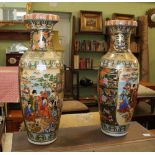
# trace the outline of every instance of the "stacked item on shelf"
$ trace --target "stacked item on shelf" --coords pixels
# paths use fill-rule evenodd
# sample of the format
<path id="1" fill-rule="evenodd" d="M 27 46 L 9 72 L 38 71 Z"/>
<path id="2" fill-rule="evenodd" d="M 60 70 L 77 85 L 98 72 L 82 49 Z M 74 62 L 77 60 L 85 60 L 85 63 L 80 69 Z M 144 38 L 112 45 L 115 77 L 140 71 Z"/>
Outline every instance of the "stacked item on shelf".
<path id="1" fill-rule="evenodd" d="M 105 41 L 101 40 L 75 40 L 74 45 L 75 51 L 78 52 L 88 52 L 86 51 L 91 52 L 102 52 L 106 51 L 107 47 L 106 49 L 106 45 Z"/>

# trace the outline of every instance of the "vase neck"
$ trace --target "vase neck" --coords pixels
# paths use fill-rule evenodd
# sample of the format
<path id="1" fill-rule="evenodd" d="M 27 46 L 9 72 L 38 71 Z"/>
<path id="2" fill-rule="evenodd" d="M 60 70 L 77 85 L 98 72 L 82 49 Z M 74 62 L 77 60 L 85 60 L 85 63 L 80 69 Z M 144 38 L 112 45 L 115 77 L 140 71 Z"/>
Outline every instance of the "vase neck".
<path id="1" fill-rule="evenodd" d="M 31 30 L 31 37 L 30 41 L 31 39 L 30 43 L 32 51 L 46 51 L 52 48 L 52 40 L 51 42 L 52 38 L 52 30 L 46 29 L 35 29 Z"/>
<path id="2" fill-rule="evenodd" d="M 131 27 L 126 27 L 124 26 L 120 27 L 114 26 L 116 27 L 111 27 L 110 30 L 111 35 L 110 40 L 110 51 L 123 52 L 128 52 L 130 49 L 130 43 L 131 31 L 132 31 Z"/>

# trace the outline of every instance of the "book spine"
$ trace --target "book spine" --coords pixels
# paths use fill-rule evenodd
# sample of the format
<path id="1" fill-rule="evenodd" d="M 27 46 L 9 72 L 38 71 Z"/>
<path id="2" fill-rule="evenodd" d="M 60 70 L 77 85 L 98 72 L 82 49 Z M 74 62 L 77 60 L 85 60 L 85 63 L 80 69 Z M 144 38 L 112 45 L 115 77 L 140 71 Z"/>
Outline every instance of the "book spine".
<path id="1" fill-rule="evenodd" d="M 79 69 L 79 55 L 74 55 L 74 69 Z"/>

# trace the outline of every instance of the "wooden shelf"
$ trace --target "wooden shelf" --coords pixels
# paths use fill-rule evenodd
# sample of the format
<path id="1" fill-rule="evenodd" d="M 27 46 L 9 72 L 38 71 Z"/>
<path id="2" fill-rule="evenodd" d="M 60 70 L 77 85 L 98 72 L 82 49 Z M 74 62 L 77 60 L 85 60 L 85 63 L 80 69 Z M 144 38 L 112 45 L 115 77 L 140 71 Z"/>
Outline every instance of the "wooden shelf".
<path id="1" fill-rule="evenodd" d="M 0 27 L 7 26 L 20 25 L 18 24 L 24 25 L 24 22 L 22 21 L 18 21 L 12 20 L 8 21 L 6 20 L 2 20 L 4 21 L 0 21 Z"/>
<path id="2" fill-rule="evenodd" d="M 139 55 L 141 53 L 139 52 L 131 52 L 135 55 Z"/>
<path id="3" fill-rule="evenodd" d="M 24 30 L 0 30 L 0 40 L 30 40 L 30 31 Z"/>
<path id="4" fill-rule="evenodd" d="M 104 35 L 105 37 L 106 34 L 102 32 L 75 32 L 75 35 Z"/>
<path id="5" fill-rule="evenodd" d="M 84 88 L 92 88 L 90 87 L 95 88 L 97 87 L 97 84 L 94 84 L 90 86 L 84 87 L 86 86 L 79 85 L 79 86 L 76 84 L 74 84 L 73 87 Z"/>
<path id="6" fill-rule="evenodd" d="M 106 52 L 107 51 L 75 51 L 76 54 L 81 53 L 98 53 L 96 54 L 101 53 L 102 54 Z"/>
<path id="7" fill-rule="evenodd" d="M 73 69 L 76 71 L 83 71 L 87 70 L 98 71 L 98 69 Z"/>

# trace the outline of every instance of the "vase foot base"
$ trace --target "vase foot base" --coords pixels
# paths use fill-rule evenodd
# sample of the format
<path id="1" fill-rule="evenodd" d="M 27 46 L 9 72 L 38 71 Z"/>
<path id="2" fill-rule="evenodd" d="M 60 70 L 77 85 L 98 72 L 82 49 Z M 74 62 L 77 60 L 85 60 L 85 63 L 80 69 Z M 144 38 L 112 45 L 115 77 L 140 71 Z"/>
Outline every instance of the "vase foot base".
<path id="1" fill-rule="evenodd" d="M 113 133 L 106 131 L 101 128 L 101 130 L 104 134 L 114 137 L 119 137 L 124 136 L 129 132 L 119 133 Z"/>
<path id="2" fill-rule="evenodd" d="M 56 142 L 57 136 L 56 138 L 50 141 L 41 143 L 42 142 L 37 142 L 33 141 L 28 138 L 28 141 L 33 144 L 40 145 L 47 145 L 53 143 L 55 140 Z"/>

